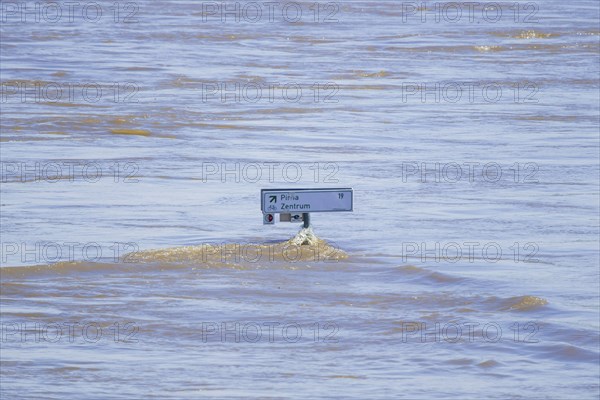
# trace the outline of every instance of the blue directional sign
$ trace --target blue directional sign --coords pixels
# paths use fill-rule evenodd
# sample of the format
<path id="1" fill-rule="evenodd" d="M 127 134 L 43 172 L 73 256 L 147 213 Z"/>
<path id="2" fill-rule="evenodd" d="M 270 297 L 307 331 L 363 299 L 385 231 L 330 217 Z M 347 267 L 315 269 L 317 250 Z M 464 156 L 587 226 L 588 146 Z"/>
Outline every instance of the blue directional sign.
<path id="1" fill-rule="evenodd" d="M 293 214 L 302 213 L 325 212 L 348 212 L 353 211 L 353 188 L 324 188 L 322 189 L 261 189 L 261 208 L 264 213 L 274 214 L 277 213 L 288 213 Z"/>

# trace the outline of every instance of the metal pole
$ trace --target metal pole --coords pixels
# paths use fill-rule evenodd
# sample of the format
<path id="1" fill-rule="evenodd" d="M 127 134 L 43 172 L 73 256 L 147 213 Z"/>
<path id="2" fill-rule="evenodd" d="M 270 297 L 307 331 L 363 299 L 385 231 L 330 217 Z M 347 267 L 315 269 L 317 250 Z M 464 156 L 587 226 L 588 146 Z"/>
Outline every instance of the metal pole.
<path id="1" fill-rule="evenodd" d="M 304 228 L 309 228 L 310 226 L 310 214 L 308 213 L 303 213 L 303 218 Z"/>

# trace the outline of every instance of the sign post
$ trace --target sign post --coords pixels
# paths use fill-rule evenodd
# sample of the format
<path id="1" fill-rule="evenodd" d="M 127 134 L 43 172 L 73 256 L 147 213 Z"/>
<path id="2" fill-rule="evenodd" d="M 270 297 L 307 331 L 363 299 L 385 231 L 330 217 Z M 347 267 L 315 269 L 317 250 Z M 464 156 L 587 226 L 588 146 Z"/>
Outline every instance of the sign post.
<path id="1" fill-rule="evenodd" d="M 320 188 L 318 189 L 261 189 L 261 209 L 263 213 L 263 220 L 265 224 L 273 224 L 275 219 L 275 214 L 297 214 L 302 213 L 302 218 L 304 225 L 304 229 L 310 227 L 310 213 L 317 212 L 353 212 L 353 188 Z M 290 221 L 290 217 L 284 220 Z"/>
<path id="2" fill-rule="evenodd" d="M 308 213 L 303 213 L 303 227 L 305 228 L 309 228 L 310 226 L 310 214 Z"/>

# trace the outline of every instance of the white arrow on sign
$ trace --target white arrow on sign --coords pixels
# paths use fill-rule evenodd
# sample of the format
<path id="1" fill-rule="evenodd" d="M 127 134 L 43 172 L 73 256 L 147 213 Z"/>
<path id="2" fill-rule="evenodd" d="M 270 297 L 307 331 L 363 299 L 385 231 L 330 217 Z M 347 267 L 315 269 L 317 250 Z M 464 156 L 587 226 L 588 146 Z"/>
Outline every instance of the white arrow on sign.
<path id="1" fill-rule="evenodd" d="M 324 188 L 322 189 L 261 189 L 261 208 L 264 213 L 289 213 L 293 214 L 300 213 L 353 211 L 353 188 Z"/>

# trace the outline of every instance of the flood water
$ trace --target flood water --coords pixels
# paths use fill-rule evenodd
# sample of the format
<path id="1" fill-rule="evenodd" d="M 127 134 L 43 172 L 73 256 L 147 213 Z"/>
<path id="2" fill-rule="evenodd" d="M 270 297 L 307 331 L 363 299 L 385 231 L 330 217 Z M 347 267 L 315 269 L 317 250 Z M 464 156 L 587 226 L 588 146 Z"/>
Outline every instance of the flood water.
<path id="1" fill-rule="evenodd" d="M 181 1 L 123 2 L 2 2 L 1 32 L 1 315 L 0 394 L 3 399 L 40 398 L 212 398 L 597 399 L 600 393 L 599 159 L 600 61 L 599 4 L 593 0 L 481 3 L 373 1 L 256 3 Z M 311 214 L 312 233 L 288 221 L 263 226 L 259 189 L 286 188 L 353 187 L 354 212 Z"/>

